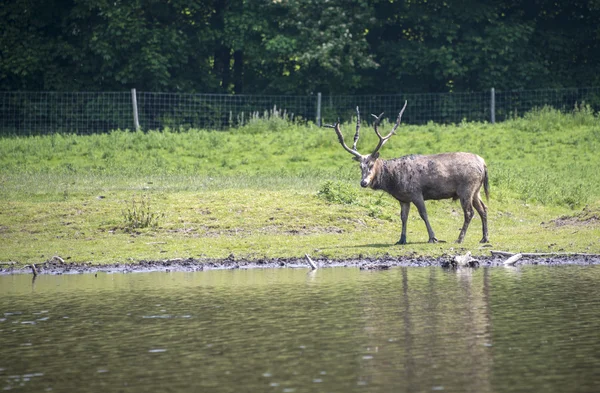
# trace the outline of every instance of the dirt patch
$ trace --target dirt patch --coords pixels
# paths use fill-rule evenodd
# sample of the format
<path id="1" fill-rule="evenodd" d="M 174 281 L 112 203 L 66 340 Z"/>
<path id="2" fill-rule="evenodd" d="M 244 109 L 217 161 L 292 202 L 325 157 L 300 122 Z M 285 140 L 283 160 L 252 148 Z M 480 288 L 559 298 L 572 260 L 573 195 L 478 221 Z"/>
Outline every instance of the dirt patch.
<path id="1" fill-rule="evenodd" d="M 582 211 L 576 214 L 572 215 L 568 215 L 562 216 L 558 218 L 547 223 L 542 223 L 542 225 L 549 226 L 554 226 L 558 227 L 567 226 L 595 226 L 600 225 L 600 209 L 586 206 Z"/>
<path id="2" fill-rule="evenodd" d="M 35 265 L 38 274 L 76 274 L 106 272 L 113 273 L 153 272 L 157 271 L 168 272 L 187 272 L 222 269 L 284 268 L 309 268 L 306 258 L 281 258 L 248 260 L 231 257 L 223 259 L 174 259 L 155 261 L 141 261 L 134 263 L 120 263 L 104 265 L 96 265 L 89 263 L 71 263 L 55 260 Z M 362 270 L 385 270 L 397 267 L 430 267 L 455 268 L 452 256 L 445 256 L 434 258 L 420 257 L 398 257 L 364 258 L 341 260 L 336 260 L 321 258 L 312 258 L 319 268 L 339 267 L 358 268 Z M 593 265 L 600 264 L 600 255 L 586 255 L 562 256 L 524 257 L 518 261 L 518 265 Z M 505 257 L 476 257 L 477 261 L 473 267 L 504 267 Z M 30 266 L 8 265 L 0 265 L 0 274 L 31 274 L 32 270 Z"/>

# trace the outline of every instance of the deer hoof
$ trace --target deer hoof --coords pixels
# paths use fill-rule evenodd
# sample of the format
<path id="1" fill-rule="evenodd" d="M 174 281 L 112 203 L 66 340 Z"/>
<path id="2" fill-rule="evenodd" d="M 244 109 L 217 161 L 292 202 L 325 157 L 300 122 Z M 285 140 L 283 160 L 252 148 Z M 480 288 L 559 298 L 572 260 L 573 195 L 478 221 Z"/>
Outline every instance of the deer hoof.
<path id="1" fill-rule="evenodd" d="M 485 237 L 479 242 L 482 243 L 489 243 L 489 239 L 486 237 Z"/>
<path id="2" fill-rule="evenodd" d="M 437 243 L 440 241 L 437 238 L 433 237 L 429 239 L 428 242 L 429 243 Z"/>
<path id="3" fill-rule="evenodd" d="M 406 237 L 407 236 L 402 235 L 398 242 L 397 241 L 396 245 L 403 245 L 407 244 Z"/>

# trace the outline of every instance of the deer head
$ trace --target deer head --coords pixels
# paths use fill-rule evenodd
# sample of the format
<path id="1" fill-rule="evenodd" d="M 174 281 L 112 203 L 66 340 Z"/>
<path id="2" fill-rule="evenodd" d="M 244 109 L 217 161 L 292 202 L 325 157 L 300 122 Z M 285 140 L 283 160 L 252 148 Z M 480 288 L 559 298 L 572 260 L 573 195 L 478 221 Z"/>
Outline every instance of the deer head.
<path id="1" fill-rule="evenodd" d="M 353 159 L 360 163 L 362 176 L 361 183 L 361 187 L 368 187 L 377 173 L 380 163 L 378 163 L 379 151 L 384 144 L 395 134 L 396 130 L 400 124 L 403 113 L 407 105 L 407 100 L 404 105 L 398 116 L 396 123 L 390 132 L 384 138 L 379 132 L 378 127 L 383 117 L 383 112 L 378 116 L 372 115 L 375 119 L 373 126 L 375 132 L 379 139 L 378 144 L 371 154 L 363 155 L 358 152 L 356 146 L 359 139 L 360 123 L 360 116 L 359 107 L 356 108 L 357 114 L 357 118 L 356 131 L 354 137 L 353 147 L 351 149 L 345 144 L 339 121 L 332 125 L 323 125 L 326 127 L 334 129 L 339 141 L 343 148 L 354 156 Z"/>

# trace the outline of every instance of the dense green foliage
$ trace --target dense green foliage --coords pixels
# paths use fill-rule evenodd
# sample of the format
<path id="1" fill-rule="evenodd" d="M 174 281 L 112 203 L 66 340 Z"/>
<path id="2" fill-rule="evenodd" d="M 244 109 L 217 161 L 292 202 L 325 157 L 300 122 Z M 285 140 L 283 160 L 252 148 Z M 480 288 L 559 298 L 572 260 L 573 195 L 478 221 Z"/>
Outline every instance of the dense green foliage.
<path id="1" fill-rule="evenodd" d="M 596 0 L 560 2 L 547 0 L 529 1 L 432 0 L 404 1 L 361 0 L 356 2 L 303 0 L 234 0 L 182 1 L 138 0 L 129 2 L 36 0 L 6 0 L 0 10 L 0 90 L 123 90 L 133 87 L 148 91 L 162 91 L 239 93 L 308 94 L 320 91 L 326 94 L 474 91 L 495 87 L 499 89 L 587 86 L 600 83 L 597 66 L 600 62 L 600 6 Z"/>

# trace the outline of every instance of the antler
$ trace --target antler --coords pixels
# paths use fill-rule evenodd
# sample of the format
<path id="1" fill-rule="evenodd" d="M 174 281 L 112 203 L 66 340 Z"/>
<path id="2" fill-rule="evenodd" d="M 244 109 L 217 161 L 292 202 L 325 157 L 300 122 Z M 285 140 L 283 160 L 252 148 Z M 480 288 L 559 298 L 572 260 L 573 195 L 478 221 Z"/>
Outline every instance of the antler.
<path id="1" fill-rule="evenodd" d="M 374 130 L 376 134 L 379 138 L 379 142 L 377 146 L 371 154 L 372 155 L 376 154 L 383 145 L 394 135 L 396 130 L 400 124 L 403 113 L 407 105 L 407 100 L 404 105 L 398 116 L 396 123 L 390 133 L 384 137 L 382 137 L 378 130 L 378 125 L 382 119 L 384 112 L 377 116 L 373 114 L 371 115 L 376 119 L 374 123 Z"/>
<path id="2" fill-rule="evenodd" d="M 357 121 L 356 130 L 354 138 L 353 146 L 353 150 L 356 150 L 357 143 L 359 138 L 360 122 L 360 115 L 359 108 L 357 105 L 356 109 L 357 113 Z"/>
<path id="3" fill-rule="evenodd" d="M 354 141 L 352 149 L 345 144 L 344 139 L 342 133 L 340 129 L 340 125 L 339 120 L 333 125 L 324 125 L 324 127 L 333 128 L 337 135 L 339 141 L 343 148 L 350 153 L 356 157 L 361 159 L 362 155 L 356 150 L 356 146 L 359 138 L 360 122 L 360 117 L 358 105 L 356 109 L 357 111 L 357 119 L 356 132 L 354 136 Z"/>

